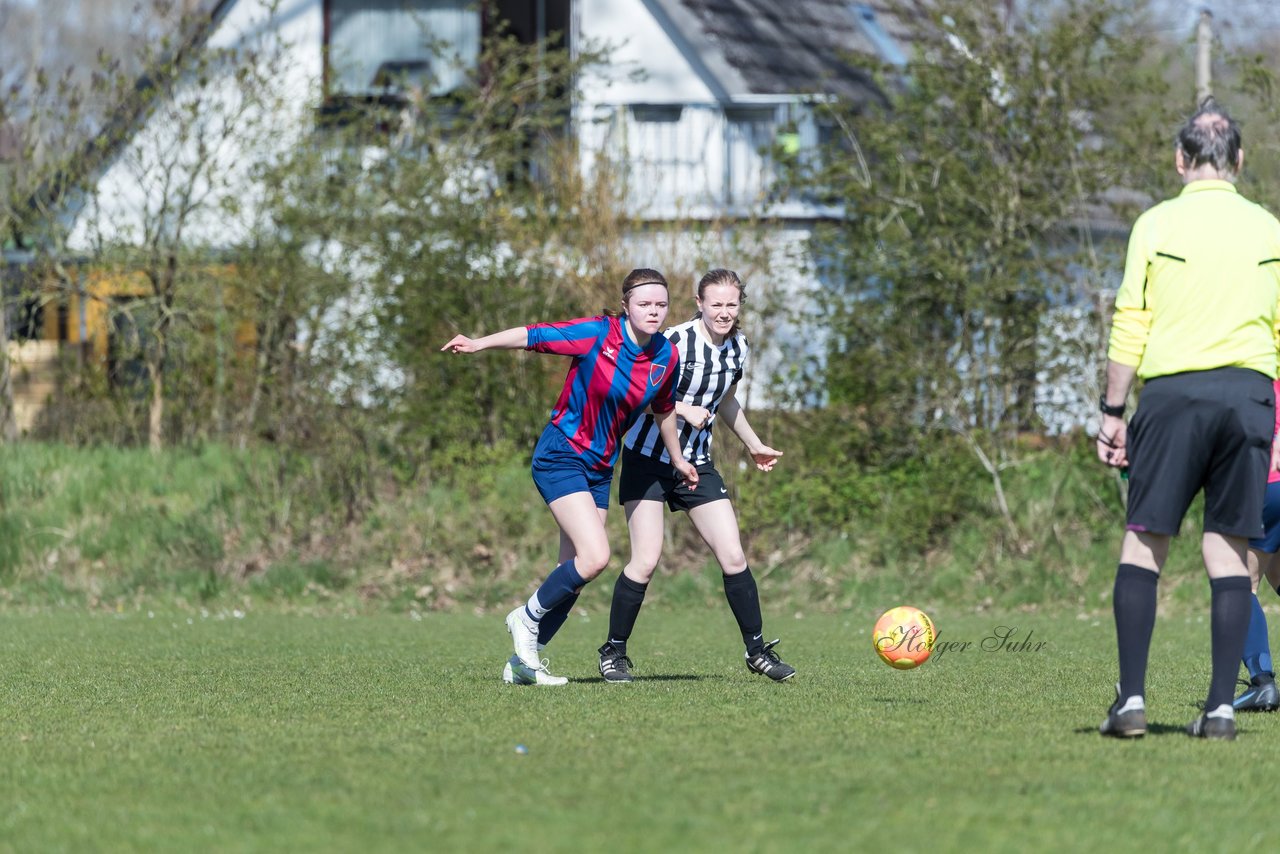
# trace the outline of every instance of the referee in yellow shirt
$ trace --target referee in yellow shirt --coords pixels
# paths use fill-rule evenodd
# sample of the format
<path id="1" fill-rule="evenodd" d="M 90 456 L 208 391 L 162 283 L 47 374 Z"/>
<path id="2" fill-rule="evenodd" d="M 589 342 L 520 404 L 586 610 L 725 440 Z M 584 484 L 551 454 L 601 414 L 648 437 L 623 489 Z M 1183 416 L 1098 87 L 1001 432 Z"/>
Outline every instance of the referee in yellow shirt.
<path id="1" fill-rule="evenodd" d="M 1262 534 L 1262 508 L 1272 451 L 1280 292 L 1280 220 L 1239 194 L 1233 183 L 1244 161 L 1239 126 L 1209 98 L 1178 132 L 1174 164 L 1185 185 L 1181 193 L 1141 214 L 1133 227 L 1112 327 L 1097 449 L 1103 463 L 1129 469 L 1129 502 L 1113 601 L 1119 659 L 1117 698 L 1099 729 L 1103 735 L 1128 738 L 1146 734 L 1144 683 L 1157 602 L 1156 587 L 1169 545 L 1195 495 L 1204 489 L 1203 557 L 1211 588 L 1212 676 L 1203 714 L 1185 728 L 1192 737 L 1234 739 L 1233 692 L 1250 617 L 1251 587 L 1246 561 L 1247 539 Z M 1137 409 L 1127 426 L 1124 419 L 1126 398 L 1136 376 L 1145 380 Z"/>

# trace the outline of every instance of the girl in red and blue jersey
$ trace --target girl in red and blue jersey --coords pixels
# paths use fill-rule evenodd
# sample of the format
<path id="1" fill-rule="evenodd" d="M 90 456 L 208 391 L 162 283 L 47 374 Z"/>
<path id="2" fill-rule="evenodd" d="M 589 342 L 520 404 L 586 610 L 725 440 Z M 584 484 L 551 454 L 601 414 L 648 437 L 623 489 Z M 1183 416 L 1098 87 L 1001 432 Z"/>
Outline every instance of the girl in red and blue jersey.
<path id="1" fill-rule="evenodd" d="M 1277 404 L 1270 469 L 1263 508 L 1264 536 L 1249 540 L 1247 559 L 1253 590 L 1251 615 L 1242 658 L 1250 677 L 1247 687 L 1232 703 L 1236 711 L 1274 711 L 1280 707 L 1280 690 L 1276 683 L 1270 648 L 1267 620 L 1257 595 L 1260 583 L 1263 578 L 1280 593 L 1280 530 L 1280 380 L 1275 380 L 1272 385 Z"/>
<path id="2" fill-rule="evenodd" d="M 523 349 L 573 357 L 565 383 L 533 455 L 532 478 L 560 528 L 560 562 L 529 600 L 506 616 L 516 652 L 503 672 L 505 681 L 523 684 L 563 684 L 568 680 L 551 676 L 539 652 L 565 621 L 582 587 L 602 572 L 611 554 L 605 526 L 611 481 L 622 437 L 646 407 L 653 412 L 663 441 L 680 476 L 692 488 L 698 483 L 697 469 L 683 458 L 674 419 L 675 389 L 680 357 L 677 348 L 660 332 L 669 308 L 668 284 L 662 274 L 652 269 L 634 269 L 622 283 L 622 314 L 518 327 L 476 339 L 458 334 L 441 350 L 463 355 L 489 349 Z"/>

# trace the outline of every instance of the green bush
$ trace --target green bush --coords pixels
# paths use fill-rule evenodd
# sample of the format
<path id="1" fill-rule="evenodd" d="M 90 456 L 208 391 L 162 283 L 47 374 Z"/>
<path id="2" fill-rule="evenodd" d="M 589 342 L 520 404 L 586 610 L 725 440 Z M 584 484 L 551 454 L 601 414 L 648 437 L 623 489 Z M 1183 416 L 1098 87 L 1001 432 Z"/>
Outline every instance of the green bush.
<path id="1" fill-rule="evenodd" d="M 158 599 L 194 605 L 270 603 L 275 606 L 412 610 L 503 607 L 524 597 L 555 563 L 559 542 L 553 521 L 530 481 L 526 449 L 502 443 L 490 448 L 453 448 L 454 466 L 407 478 L 387 461 L 365 473 L 371 485 L 368 509 L 352 520 L 343 497 L 332 492 L 313 459 L 262 449 L 240 452 L 214 445 L 163 452 L 23 443 L 0 448 L 0 596 L 13 603 L 65 603 L 117 608 Z M 1085 436 L 1016 448 L 1016 464 L 1001 471 L 1009 517 L 998 512 L 993 480 L 958 437 L 939 435 L 920 455 L 835 466 L 829 443 L 789 441 L 767 417 L 759 425 L 786 454 L 774 472 L 763 474 L 746 464 L 732 440 L 718 450 L 720 466 L 735 500 L 750 564 L 760 581 L 766 611 L 850 608 L 883 601 L 971 606 L 1069 604 L 1091 610 L 1107 607 L 1122 528 L 1122 482 L 1095 461 Z M 716 563 L 683 514 L 668 515 L 668 543 L 651 601 L 717 603 L 722 597 Z M 1170 601 L 1200 600 L 1197 504 L 1172 551 L 1162 590 Z M 582 607 L 603 607 L 609 582 L 625 562 L 629 546 L 623 514 L 616 506 L 607 522 L 615 560 Z"/>

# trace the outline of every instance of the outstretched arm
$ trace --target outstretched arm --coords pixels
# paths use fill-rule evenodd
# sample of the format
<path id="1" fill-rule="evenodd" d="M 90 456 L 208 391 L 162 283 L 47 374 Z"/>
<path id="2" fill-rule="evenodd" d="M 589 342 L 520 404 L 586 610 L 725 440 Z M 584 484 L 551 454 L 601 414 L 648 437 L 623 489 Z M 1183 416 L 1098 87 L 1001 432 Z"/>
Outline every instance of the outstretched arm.
<path id="1" fill-rule="evenodd" d="M 745 412 L 736 398 L 736 384 L 722 402 L 718 410 L 718 417 L 727 424 L 744 445 L 759 470 L 766 472 L 771 471 L 777 461 L 784 453 L 763 444 L 748 422 Z"/>
<path id="2" fill-rule="evenodd" d="M 675 468 L 683 478 L 686 486 L 691 490 L 696 488 L 699 478 L 697 469 L 684 458 L 675 423 L 675 411 L 673 409 L 663 413 L 654 413 L 654 417 L 659 429 L 660 436 Z"/>
<path id="3" fill-rule="evenodd" d="M 490 349 L 525 349 L 528 344 L 528 335 L 526 327 L 521 326 L 494 333 L 477 339 L 473 339 L 463 335 L 457 335 L 441 348 L 441 352 L 451 352 L 455 354 L 463 354 L 474 353 Z"/>

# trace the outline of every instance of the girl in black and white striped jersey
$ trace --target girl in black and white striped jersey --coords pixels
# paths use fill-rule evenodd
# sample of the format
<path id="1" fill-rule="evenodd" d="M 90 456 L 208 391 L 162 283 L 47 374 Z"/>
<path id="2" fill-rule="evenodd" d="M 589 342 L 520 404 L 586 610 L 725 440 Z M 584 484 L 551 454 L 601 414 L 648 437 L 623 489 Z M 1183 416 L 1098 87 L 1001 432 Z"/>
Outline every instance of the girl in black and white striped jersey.
<path id="1" fill-rule="evenodd" d="M 735 272 L 717 268 L 701 278 L 697 290 L 698 312 L 693 319 L 663 332 L 681 350 L 682 366 L 675 392 L 677 423 L 683 456 L 699 470 L 699 481 L 696 489 L 681 488 L 651 415 L 642 416 L 624 438 L 619 498 L 625 509 L 631 540 L 631 558 L 615 584 L 608 641 L 599 649 L 601 675 L 609 682 L 633 681 L 627 643 L 661 553 L 664 533 L 663 501 L 673 510 L 685 510 L 721 566 L 726 597 L 742 632 L 747 669 L 781 682 L 796 672 L 779 658 L 772 643 L 764 644 L 757 586 L 746 561 L 736 517 L 725 486 L 711 459 L 712 427 L 722 421 L 740 438 L 760 471 L 769 472 L 783 453 L 764 444 L 752 429 L 734 393 L 745 371 L 749 348 L 737 320 L 745 294 L 741 280 Z"/>

